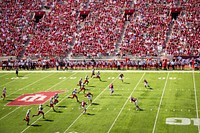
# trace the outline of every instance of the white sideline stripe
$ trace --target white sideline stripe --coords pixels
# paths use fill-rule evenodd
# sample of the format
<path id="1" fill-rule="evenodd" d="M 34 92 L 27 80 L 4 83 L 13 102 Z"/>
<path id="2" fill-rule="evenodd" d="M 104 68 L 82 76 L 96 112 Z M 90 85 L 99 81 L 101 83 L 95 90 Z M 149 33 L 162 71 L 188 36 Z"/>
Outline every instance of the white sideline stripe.
<path id="1" fill-rule="evenodd" d="M 155 132 L 155 128 L 156 126 L 159 113 L 162 102 L 163 98 L 166 88 L 169 75 L 169 73 L 168 71 L 168 75 L 167 75 L 164 87 L 161 98 L 160 97 L 160 102 L 158 108 L 155 120 L 154 125 L 152 132 L 153 133 Z"/>
<path id="2" fill-rule="evenodd" d="M 129 96 L 124 104 L 121 109 L 114 121 L 108 131 L 108 133 L 110 132 L 116 122 L 123 110 L 130 98 L 130 95 L 131 97 L 133 93 L 138 86 L 141 81 L 143 78 L 145 74 L 144 72 L 142 76 L 140 79 L 137 83 L 133 90 Z"/>
<path id="3" fill-rule="evenodd" d="M 4 116 L 0 118 L 1 121 L 3 119 L 12 113 L 14 112 L 22 106 L 18 106 L 18 107 Z"/>
<path id="4" fill-rule="evenodd" d="M 143 72 L 148 73 L 190 73 L 194 72 L 195 73 L 199 73 L 200 71 L 186 70 L 168 70 L 170 71 L 162 70 L 157 70 L 159 71 L 155 70 L 98 70 L 98 69 L 95 71 L 101 71 L 103 73 L 109 72 L 124 73 L 128 72 L 139 73 L 137 72 L 141 73 L 145 73 Z M 87 73 L 85 72 L 90 72 L 93 70 L 69 70 L 65 71 L 49 70 L 44 70 L 46 71 L 42 70 L 44 71 L 40 70 L 35 70 L 31 71 L 20 71 L 20 73 L 60 73 L 75 72 L 80 72 Z M 0 73 L 12 73 L 16 71 L 14 71 L 0 71 Z"/>
<path id="5" fill-rule="evenodd" d="M 9 96 L 16 93 L 17 92 L 23 90 L 29 86 L 30 86 L 48 77 L 52 75 L 51 73 L 50 75 L 48 75 L 32 83 L 25 86 L 26 87 L 21 88 L 14 92 L 6 96 Z"/>
<path id="6" fill-rule="evenodd" d="M 42 116 L 40 117 L 36 120 L 29 126 L 24 129 L 21 133 L 25 132 L 25 131 L 31 127 L 31 125 L 35 124 L 38 120 L 42 118 Z M 62 99 L 57 105 L 61 103 L 65 98 L 66 100 L 66 97 L 68 97 L 70 95 L 72 94 L 70 94 L 68 95 Z M 51 107 L 45 114 L 45 115 L 49 113 L 51 109 Z M 69 78 L 74 75 L 77 73 L 75 73 L 73 74 L 68 77 Z M 59 83 L 61 83 L 60 81 Z M 66 78 L 66 79 L 67 79 L 68 78 Z M 62 79 L 62 81 L 63 81 L 63 80 Z"/>
<path id="7" fill-rule="evenodd" d="M 82 112 L 71 124 L 64 132 L 65 133 L 71 128 L 74 124 L 83 114 Z M 111 83 L 112 83 L 117 79 L 118 79 L 119 74 L 118 76 L 104 89 L 93 101 L 93 102 L 97 99 L 98 99 L 99 96 L 108 88 Z M 90 106 L 87 106 L 88 109 L 91 105 L 88 105 Z"/>
<path id="8" fill-rule="evenodd" d="M 195 77 L 193 72 L 193 80 L 194 88 L 195 98 L 196 110 L 196 114 L 197 118 L 199 118 L 198 111 L 198 104 L 197 100 L 198 102 L 197 98 L 196 87 Z M 200 133 L 200 125 L 198 123 L 198 132 Z"/>

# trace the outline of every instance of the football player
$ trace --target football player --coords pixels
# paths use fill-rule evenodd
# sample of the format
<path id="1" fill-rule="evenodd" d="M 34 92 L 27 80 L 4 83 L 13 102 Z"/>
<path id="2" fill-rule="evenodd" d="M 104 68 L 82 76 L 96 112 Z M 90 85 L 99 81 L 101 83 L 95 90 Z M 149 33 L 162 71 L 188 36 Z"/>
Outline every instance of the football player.
<path id="1" fill-rule="evenodd" d="M 138 100 L 135 98 L 131 96 L 130 101 L 130 102 L 135 104 L 136 108 L 136 110 L 141 110 L 139 106 L 138 105 Z"/>
<path id="2" fill-rule="evenodd" d="M 150 87 L 146 79 L 144 79 L 144 84 L 145 88 Z"/>
<path id="3" fill-rule="evenodd" d="M 92 100 L 93 94 L 89 92 L 84 96 L 87 97 L 90 103 L 91 104 L 92 104 Z"/>
<path id="4" fill-rule="evenodd" d="M 58 102 L 58 97 L 59 97 L 57 92 L 54 96 L 54 104 L 57 104 Z"/>
<path id="5" fill-rule="evenodd" d="M 3 101 L 6 97 L 6 87 L 3 88 L 1 99 L 2 97 L 3 99 Z"/>
<path id="6" fill-rule="evenodd" d="M 110 94 L 111 96 L 113 92 L 114 94 L 114 87 L 112 82 L 109 87 L 110 91 Z"/>
<path id="7" fill-rule="evenodd" d="M 39 116 L 41 113 L 43 115 L 43 119 L 45 119 L 43 109 L 43 107 L 41 103 L 38 108 L 38 114 L 32 116 L 32 117 Z"/>
<path id="8" fill-rule="evenodd" d="M 76 94 L 77 94 L 77 90 L 76 87 L 72 93 L 72 96 L 70 97 L 71 96 L 67 97 L 73 99 L 75 97 L 77 101 L 78 102 L 79 102 L 78 98 Z"/>
<path id="9" fill-rule="evenodd" d="M 45 105 L 51 108 L 53 108 L 53 111 L 56 112 L 56 109 L 55 111 L 54 107 L 53 96 L 50 100 L 50 105 Z"/>
<path id="10" fill-rule="evenodd" d="M 88 75 L 86 75 L 85 79 L 84 84 L 87 84 L 88 86 L 89 80 Z"/>
<path id="11" fill-rule="evenodd" d="M 83 108 L 83 112 L 85 115 L 86 111 L 86 107 L 87 103 L 83 100 L 81 103 L 81 107 Z"/>
<path id="12" fill-rule="evenodd" d="M 96 79 L 97 77 L 101 82 L 100 72 L 98 71 L 96 75 Z"/>
<path id="13" fill-rule="evenodd" d="M 119 79 L 123 82 L 124 76 L 122 73 L 119 75 Z"/>
<path id="14" fill-rule="evenodd" d="M 80 89 L 81 90 L 77 93 L 80 93 L 82 90 L 85 95 L 85 90 L 86 90 L 83 82 Z"/>
<path id="15" fill-rule="evenodd" d="M 27 125 L 29 125 L 30 119 L 30 114 L 31 110 L 29 108 L 24 119 L 27 123 Z"/>

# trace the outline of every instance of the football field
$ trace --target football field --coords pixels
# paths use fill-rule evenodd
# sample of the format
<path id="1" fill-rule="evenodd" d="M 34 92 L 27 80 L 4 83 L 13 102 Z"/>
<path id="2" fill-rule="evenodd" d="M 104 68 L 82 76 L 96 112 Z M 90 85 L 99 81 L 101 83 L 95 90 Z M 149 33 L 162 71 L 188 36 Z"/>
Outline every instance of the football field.
<path id="1" fill-rule="evenodd" d="M 198 71 L 118 71 L 100 70 L 102 82 L 95 78 L 90 78 L 91 74 L 91 70 L 87 70 L 83 71 L 19 71 L 19 77 L 16 76 L 14 71 L 0 71 L 0 86 L 1 92 L 5 86 L 7 90 L 6 99 L 0 99 L 0 133 L 86 133 L 200 133 L 200 72 Z M 78 81 L 82 78 L 84 82 L 86 74 L 89 76 L 89 84 L 85 86 L 86 92 L 91 92 L 93 95 L 93 104 L 89 104 L 87 97 L 81 92 L 77 95 L 80 101 L 85 100 L 87 103 L 87 113 L 83 114 L 83 110 L 78 102 L 74 99 L 70 99 L 67 97 L 72 95 L 72 92 L 76 87 L 79 91 Z M 56 112 L 45 105 L 49 105 L 49 100 L 55 93 L 59 93 L 58 104 L 54 105 Z M 41 115 L 33 117 L 31 116 L 38 113 L 38 107 L 42 102 L 44 110 L 45 116 L 44 120 Z M 30 125 L 28 127 L 24 119 L 28 109 L 31 109 Z M 135 104 L 130 102 L 130 96 L 136 97 L 138 100 L 138 105 L 142 110 L 136 110 Z M 114 86 L 114 92 L 111 96 L 110 94 L 109 86 L 112 82 Z M 150 87 L 146 88 L 144 86 L 144 78 L 148 81 Z M 124 83 L 119 78 L 119 74 L 124 73 Z"/>

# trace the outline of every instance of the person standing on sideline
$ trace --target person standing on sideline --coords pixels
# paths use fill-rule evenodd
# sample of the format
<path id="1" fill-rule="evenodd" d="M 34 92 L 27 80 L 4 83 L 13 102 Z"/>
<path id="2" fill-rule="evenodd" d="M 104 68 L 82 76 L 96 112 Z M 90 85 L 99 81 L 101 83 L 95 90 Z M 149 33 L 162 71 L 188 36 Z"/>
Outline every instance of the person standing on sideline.
<path id="1" fill-rule="evenodd" d="M 18 78 L 18 72 L 19 74 L 18 66 L 16 69 L 16 75 Z"/>

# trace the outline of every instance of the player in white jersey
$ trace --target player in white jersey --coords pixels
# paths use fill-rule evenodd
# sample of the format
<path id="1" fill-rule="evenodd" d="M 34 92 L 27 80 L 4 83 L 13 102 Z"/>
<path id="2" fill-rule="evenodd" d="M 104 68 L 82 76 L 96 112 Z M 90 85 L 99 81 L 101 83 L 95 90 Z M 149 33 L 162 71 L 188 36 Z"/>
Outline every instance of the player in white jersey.
<path id="1" fill-rule="evenodd" d="M 45 119 L 43 109 L 43 107 L 41 103 L 38 108 L 38 114 L 32 116 L 32 117 L 39 116 L 41 113 L 43 115 L 43 119 Z"/>
<path id="2" fill-rule="evenodd" d="M 6 97 L 6 87 L 3 88 L 1 99 L 2 97 L 3 99 L 3 101 Z"/>
<path id="3" fill-rule="evenodd" d="M 67 97 L 73 99 L 75 97 L 77 101 L 78 102 L 79 102 L 78 98 L 76 94 L 77 94 L 77 90 L 76 87 L 72 93 L 72 96 L 70 97 L 71 96 Z"/>
<path id="4" fill-rule="evenodd" d="M 91 104 L 92 104 L 92 100 L 93 94 L 89 92 L 84 96 L 87 97 L 90 103 Z"/>
<path id="5" fill-rule="evenodd" d="M 83 108 L 83 113 L 86 113 L 86 107 L 87 103 L 83 100 L 81 103 L 81 107 Z"/>
<path id="6" fill-rule="evenodd" d="M 55 111 L 54 107 L 53 96 L 50 100 L 50 105 L 45 105 L 51 108 L 53 108 L 53 111 L 56 112 L 56 109 Z"/>
<path id="7" fill-rule="evenodd" d="M 87 84 L 88 86 L 89 80 L 88 75 L 86 75 L 85 79 L 84 84 Z"/>
<path id="8" fill-rule="evenodd" d="M 59 97 L 57 92 L 54 96 L 54 104 L 57 104 L 58 103 L 58 99 Z"/>
<path id="9" fill-rule="evenodd" d="M 27 123 L 27 125 L 29 125 L 30 119 L 30 114 L 31 110 L 29 108 L 24 119 Z"/>

